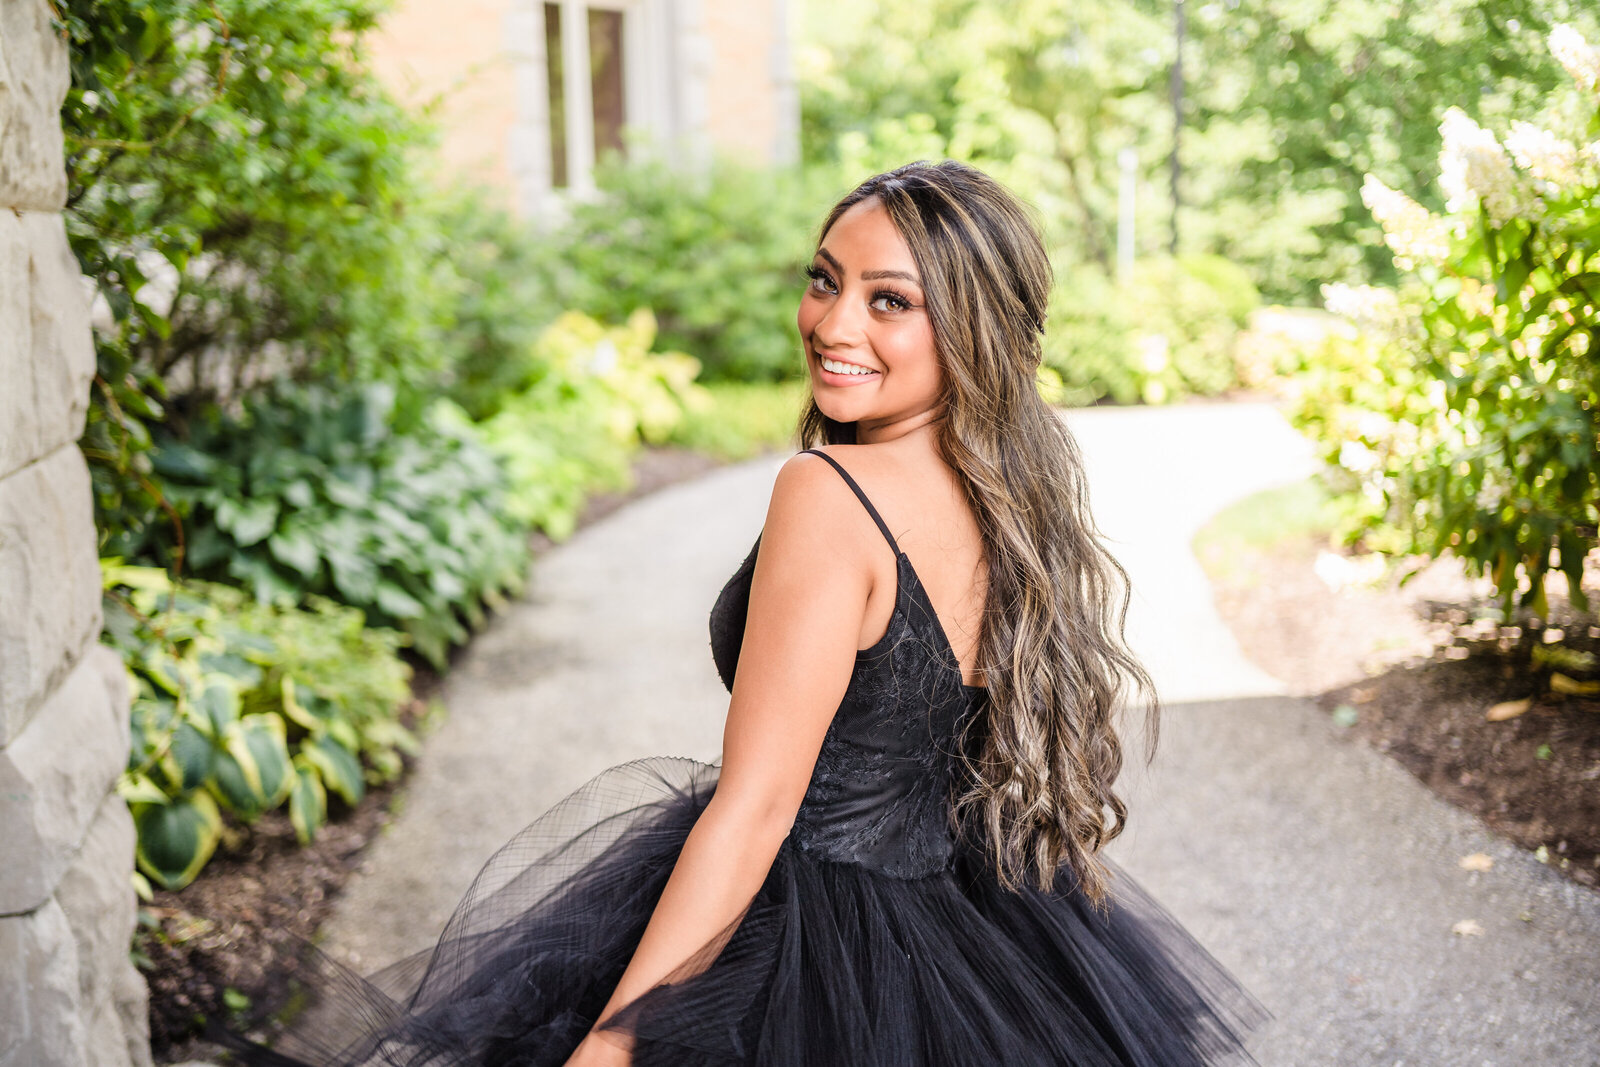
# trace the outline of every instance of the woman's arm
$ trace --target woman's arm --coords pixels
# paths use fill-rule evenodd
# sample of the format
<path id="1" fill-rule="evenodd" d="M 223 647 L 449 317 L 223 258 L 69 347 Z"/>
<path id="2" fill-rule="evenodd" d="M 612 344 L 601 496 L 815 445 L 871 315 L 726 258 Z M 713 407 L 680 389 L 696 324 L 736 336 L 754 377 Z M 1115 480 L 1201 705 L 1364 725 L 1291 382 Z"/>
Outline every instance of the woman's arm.
<path id="1" fill-rule="evenodd" d="M 825 733 L 849 683 L 872 576 L 867 554 L 874 546 L 864 533 L 877 534 L 840 478 L 820 460 L 802 454 L 786 462 L 775 483 L 752 579 L 749 613 L 725 727 L 721 773 L 713 795 L 689 834 L 631 961 L 600 1016 L 602 1020 L 662 981 L 702 969 L 712 960 L 692 958 L 731 930 L 763 883 L 803 799 Z M 569 1067 L 629 1063 L 631 1040 L 622 1033 L 593 1030 L 569 1061 Z"/>

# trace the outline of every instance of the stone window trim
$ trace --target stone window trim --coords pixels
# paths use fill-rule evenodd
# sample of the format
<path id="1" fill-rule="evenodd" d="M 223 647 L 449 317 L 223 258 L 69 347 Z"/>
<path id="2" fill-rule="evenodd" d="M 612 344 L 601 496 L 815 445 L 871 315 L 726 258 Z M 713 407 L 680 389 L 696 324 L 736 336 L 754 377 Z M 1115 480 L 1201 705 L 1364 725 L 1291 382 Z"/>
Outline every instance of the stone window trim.
<path id="1" fill-rule="evenodd" d="M 565 200 L 594 195 L 594 105 L 590 81 L 589 10 L 604 10 L 622 13 L 623 107 L 625 130 L 639 135 L 672 164 L 694 168 L 709 156 L 708 111 L 705 98 L 710 56 L 696 0 L 559 0 L 562 89 L 566 185 L 558 188 L 553 171 L 549 79 L 543 0 L 522 0 L 506 25 L 517 70 L 518 117 L 509 146 L 519 203 L 530 217 L 559 216 Z"/>

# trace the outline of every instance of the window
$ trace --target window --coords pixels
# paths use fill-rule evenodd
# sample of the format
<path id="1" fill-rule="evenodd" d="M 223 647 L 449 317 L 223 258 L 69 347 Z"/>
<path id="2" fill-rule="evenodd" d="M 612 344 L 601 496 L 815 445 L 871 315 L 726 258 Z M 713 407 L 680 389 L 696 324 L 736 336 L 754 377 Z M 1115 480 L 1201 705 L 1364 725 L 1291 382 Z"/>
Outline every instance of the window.
<path id="1" fill-rule="evenodd" d="M 623 149 L 622 131 L 625 119 L 625 102 L 623 76 L 623 12 L 614 10 L 590 9 L 588 15 L 595 158 L 599 158 L 609 151 L 621 153 Z"/>
<path id="2" fill-rule="evenodd" d="M 544 3 L 544 26 L 549 125 L 551 185 L 560 189 L 585 184 L 593 160 L 607 153 L 624 151 L 622 132 L 627 120 L 625 69 L 625 11 L 610 7 L 566 3 Z M 568 58 L 575 56 L 587 56 L 587 77 L 577 81 L 568 76 Z"/>
<path id="3" fill-rule="evenodd" d="M 561 39 L 561 6 L 556 3 L 544 3 L 547 82 L 549 105 L 549 134 L 551 153 L 551 184 L 555 187 L 566 187 L 568 183 L 565 119 L 564 74 Z"/>

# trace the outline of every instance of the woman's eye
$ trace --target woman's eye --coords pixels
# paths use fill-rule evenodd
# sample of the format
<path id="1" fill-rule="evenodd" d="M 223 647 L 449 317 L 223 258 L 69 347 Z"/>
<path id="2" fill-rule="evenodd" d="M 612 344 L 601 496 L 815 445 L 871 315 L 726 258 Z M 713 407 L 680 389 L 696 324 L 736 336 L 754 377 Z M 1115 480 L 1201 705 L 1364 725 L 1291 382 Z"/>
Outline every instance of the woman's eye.
<path id="1" fill-rule="evenodd" d="M 906 310 L 909 306 L 908 302 L 897 294 L 884 292 L 875 295 L 871 306 L 877 310 L 893 312 Z"/>
<path id="2" fill-rule="evenodd" d="M 807 269 L 806 274 L 810 280 L 809 285 L 813 290 L 823 293 L 831 294 L 835 292 L 832 280 L 827 274 L 819 269 L 813 267 Z"/>

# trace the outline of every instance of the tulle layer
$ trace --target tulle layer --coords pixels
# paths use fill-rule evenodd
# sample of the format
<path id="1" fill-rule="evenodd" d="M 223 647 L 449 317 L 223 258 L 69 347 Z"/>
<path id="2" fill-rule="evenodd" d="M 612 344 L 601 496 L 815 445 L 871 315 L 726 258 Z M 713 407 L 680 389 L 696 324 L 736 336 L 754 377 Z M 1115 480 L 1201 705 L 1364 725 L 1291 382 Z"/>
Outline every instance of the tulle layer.
<path id="1" fill-rule="evenodd" d="M 762 888 L 736 926 L 705 953 L 710 966 L 636 999 L 609 1022 L 635 1035 L 635 1065 L 1050 1065 L 1173 1067 L 1245 1060 L 1242 1037 L 1265 1012 L 1176 922 L 1118 871 L 1109 913 L 1096 913 L 1077 892 L 1005 891 L 976 855 L 960 853 L 953 869 L 925 878 L 899 880 L 854 864 L 818 860 L 786 842 Z M 593 1024 L 629 961 L 687 835 L 716 785 L 716 766 L 661 757 L 611 768 L 546 813 L 497 853 L 483 869 L 434 948 L 364 979 L 319 956 L 309 1011 L 275 1051 L 246 1054 L 245 1061 L 271 1064 L 560 1065 Z"/>

